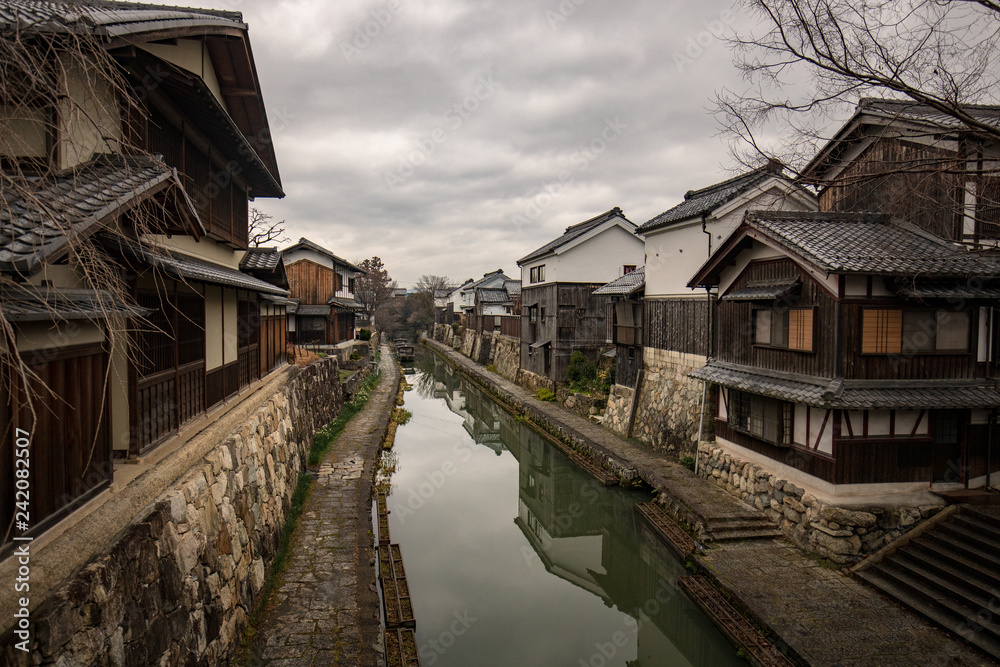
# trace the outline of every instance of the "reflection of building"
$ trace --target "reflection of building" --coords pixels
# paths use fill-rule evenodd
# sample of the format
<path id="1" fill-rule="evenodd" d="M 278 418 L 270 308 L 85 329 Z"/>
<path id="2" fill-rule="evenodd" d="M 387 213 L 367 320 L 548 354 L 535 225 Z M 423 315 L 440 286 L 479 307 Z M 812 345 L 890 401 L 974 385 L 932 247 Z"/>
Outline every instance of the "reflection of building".
<path id="1" fill-rule="evenodd" d="M 504 411 L 498 404 L 479 391 L 468 391 L 466 397 L 466 416 L 463 426 L 476 443 L 483 445 L 493 450 L 498 456 L 503 452 L 504 448 L 501 438 L 501 429 L 500 414 Z"/>

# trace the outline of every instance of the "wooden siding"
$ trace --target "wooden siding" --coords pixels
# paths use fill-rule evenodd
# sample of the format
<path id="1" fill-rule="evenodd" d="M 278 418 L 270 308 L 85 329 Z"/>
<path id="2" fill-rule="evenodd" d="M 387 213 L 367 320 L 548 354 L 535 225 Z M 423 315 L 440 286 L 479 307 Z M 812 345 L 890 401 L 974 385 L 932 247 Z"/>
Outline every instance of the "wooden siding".
<path id="1" fill-rule="evenodd" d="M 897 139 L 885 138 L 877 141 L 849 164 L 835 179 L 838 184 L 826 188 L 820 195 L 820 211 L 879 211 L 909 221 L 942 238 L 957 240 L 961 239 L 961 176 L 944 171 L 960 169 L 964 166 L 951 151 Z"/>
<path id="2" fill-rule="evenodd" d="M 731 427 L 725 419 L 716 419 L 716 436 L 722 438 L 763 455 L 767 457 L 825 481 L 833 483 L 836 479 L 836 460 L 822 453 L 798 447 L 778 446 L 757 438 Z"/>
<path id="3" fill-rule="evenodd" d="M 900 307 L 901 302 L 856 302 L 846 301 L 841 304 L 841 370 L 843 378 L 854 379 L 954 379 L 971 378 L 977 375 L 976 355 L 972 353 L 958 354 L 910 354 L 904 353 L 862 354 L 862 345 L 864 334 L 862 327 L 862 312 L 863 308 Z M 978 331 L 978 309 L 970 309 L 970 327 L 973 332 Z M 821 330 L 824 325 L 818 323 Z"/>
<path id="4" fill-rule="evenodd" d="M 692 298 L 690 299 L 645 299 L 643 318 L 643 346 L 652 348 L 706 356 L 710 354 L 710 312 L 707 298 Z"/>
<path id="5" fill-rule="evenodd" d="M 304 305 L 326 305 L 335 295 L 335 273 L 332 269 L 320 265 L 309 260 L 300 260 L 286 266 L 286 272 L 289 282 L 290 298 L 298 300 Z"/>
<path id="6" fill-rule="evenodd" d="M 719 360 L 771 370 L 792 372 L 819 377 L 833 377 L 835 368 L 837 301 L 790 260 L 779 260 L 749 264 L 732 288 L 739 289 L 752 280 L 770 280 L 801 277 L 802 286 L 800 295 L 779 301 L 732 301 L 720 300 L 717 307 L 716 352 Z M 814 353 L 770 348 L 754 344 L 754 309 L 781 307 L 813 307 Z"/>
<path id="7" fill-rule="evenodd" d="M 286 363 L 286 333 L 287 325 L 286 316 L 282 313 L 261 318 L 260 333 L 260 373 L 262 377 Z"/>
<path id="8" fill-rule="evenodd" d="M 100 345 L 46 350 L 37 361 L 26 355 L 30 368 L 39 378 L 29 385 L 34 399 L 35 417 L 28 408 L 23 387 L 0 403 L 0 433 L 4 455 L 0 460 L 0 518 L 6 534 L 14 515 L 15 489 L 14 457 L 15 435 L 18 428 L 30 433 L 29 521 L 31 528 L 29 535 L 38 535 L 72 509 L 108 485 L 113 475 L 112 450 L 105 378 L 108 367 L 108 355 Z"/>
<path id="9" fill-rule="evenodd" d="M 601 285 L 595 284 L 554 283 L 526 288 L 522 291 L 521 342 L 528 344 L 545 340 L 551 342 L 550 352 L 544 353 L 541 349 L 529 355 L 527 345 L 522 345 L 521 363 L 523 368 L 539 375 L 545 376 L 557 382 L 564 382 L 571 352 L 578 350 L 593 354 L 607 347 L 606 338 L 606 319 L 607 307 L 610 297 L 595 296 L 591 293 Z M 529 322 L 529 306 L 538 306 L 540 319 L 536 325 Z M 548 370 L 546 373 L 546 358 L 548 354 Z"/>

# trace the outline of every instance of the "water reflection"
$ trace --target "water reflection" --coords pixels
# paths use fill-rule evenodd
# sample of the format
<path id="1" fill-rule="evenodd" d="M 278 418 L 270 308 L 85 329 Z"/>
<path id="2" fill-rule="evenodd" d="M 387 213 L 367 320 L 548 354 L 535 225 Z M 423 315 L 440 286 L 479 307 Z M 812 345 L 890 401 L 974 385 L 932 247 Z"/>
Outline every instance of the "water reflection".
<path id="1" fill-rule="evenodd" d="M 638 517 L 633 504 L 648 499 L 643 493 L 605 488 L 574 466 L 566 456 L 430 353 L 417 361 L 418 375 L 408 378 L 417 391 L 408 393 L 406 406 L 415 416 L 396 436 L 396 453 L 402 463 L 390 501 L 392 538 L 402 546 L 416 611 L 418 640 L 424 665 L 715 665 L 742 664 L 733 648 L 675 586 L 684 569 Z M 455 626 L 462 612 L 477 622 Z M 451 632 L 461 626 L 462 637 Z"/>

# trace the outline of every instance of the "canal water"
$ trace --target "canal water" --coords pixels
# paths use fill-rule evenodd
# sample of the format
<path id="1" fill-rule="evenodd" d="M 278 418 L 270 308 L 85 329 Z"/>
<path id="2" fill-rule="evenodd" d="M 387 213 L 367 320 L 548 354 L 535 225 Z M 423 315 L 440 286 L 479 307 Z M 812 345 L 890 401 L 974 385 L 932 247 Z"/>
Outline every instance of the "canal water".
<path id="1" fill-rule="evenodd" d="M 398 429 L 393 450 L 384 455 L 390 470 L 389 525 L 392 542 L 400 544 L 416 620 L 416 636 L 422 665 L 550 667 L 745 665 L 729 642 L 675 585 L 685 568 L 659 541 L 634 510 L 635 503 L 650 500 L 647 493 L 602 487 L 554 447 L 472 385 L 438 357 L 427 352 L 405 378 L 415 389 L 406 392 L 405 408 L 413 414 L 409 422 Z"/>

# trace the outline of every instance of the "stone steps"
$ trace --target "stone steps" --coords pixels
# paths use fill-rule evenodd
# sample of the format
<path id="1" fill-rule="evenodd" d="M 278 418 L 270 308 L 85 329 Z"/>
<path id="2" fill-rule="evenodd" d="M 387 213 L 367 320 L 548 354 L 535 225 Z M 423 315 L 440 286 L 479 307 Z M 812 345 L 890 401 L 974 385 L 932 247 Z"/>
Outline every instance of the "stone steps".
<path id="1" fill-rule="evenodd" d="M 758 539 L 770 539 L 783 537 L 782 531 L 763 514 L 748 514 L 739 516 L 723 517 L 706 517 L 706 528 L 713 541 L 717 542 Z"/>
<path id="2" fill-rule="evenodd" d="M 854 572 L 855 576 L 995 658 L 1000 658 L 1000 538 L 1000 517 L 965 506 L 918 537 L 887 553 L 870 567 L 859 567 Z"/>

